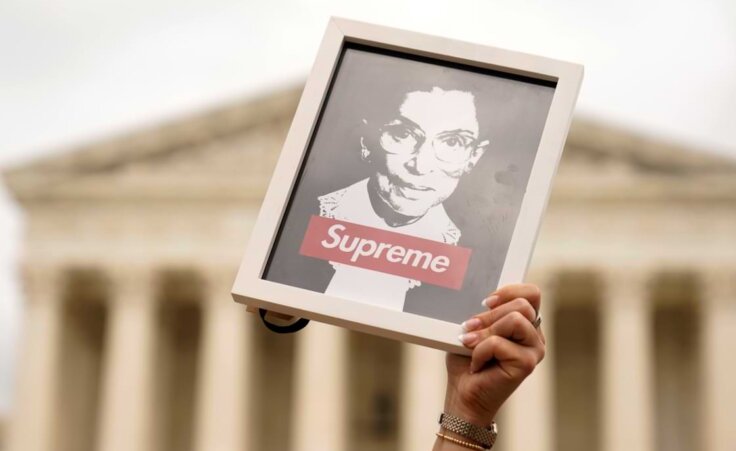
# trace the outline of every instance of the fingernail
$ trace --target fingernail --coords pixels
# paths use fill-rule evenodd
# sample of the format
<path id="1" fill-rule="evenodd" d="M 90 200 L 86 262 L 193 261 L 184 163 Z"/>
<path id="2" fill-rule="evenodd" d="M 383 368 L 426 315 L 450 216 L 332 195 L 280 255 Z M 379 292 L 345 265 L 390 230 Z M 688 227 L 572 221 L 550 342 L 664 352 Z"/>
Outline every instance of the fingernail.
<path id="1" fill-rule="evenodd" d="M 471 346 L 477 341 L 478 337 L 479 336 L 475 333 L 467 333 L 459 336 L 458 339 L 466 346 Z"/>
<path id="2" fill-rule="evenodd" d="M 497 295 L 493 295 L 483 300 L 482 305 L 488 308 L 494 308 L 498 302 L 499 298 Z"/>
<path id="3" fill-rule="evenodd" d="M 466 332 L 472 331 L 478 329 L 482 324 L 481 320 L 477 318 L 471 318 L 461 324 L 463 330 Z"/>

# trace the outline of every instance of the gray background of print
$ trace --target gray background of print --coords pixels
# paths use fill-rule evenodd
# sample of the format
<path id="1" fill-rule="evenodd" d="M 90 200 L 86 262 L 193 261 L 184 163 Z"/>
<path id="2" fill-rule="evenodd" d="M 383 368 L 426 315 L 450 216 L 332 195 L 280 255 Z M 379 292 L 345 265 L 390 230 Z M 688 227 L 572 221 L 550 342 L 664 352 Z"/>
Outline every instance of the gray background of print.
<path id="1" fill-rule="evenodd" d="M 373 171 L 360 157 L 360 137 L 363 132 L 363 118 L 381 114 L 382 109 L 395 105 L 396 96 L 417 89 L 425 90 L 433 85 L 448 89 L 464 89 L 475 93 L 481 134 L 492 142 L 475 169 L 463 177 L 453 195 L 443 203 L 448 214 L 462 232 L 459 245 L 473 249 L 462 291 L 424 284 L 408 291 L 404 311 L 457 323 L 482 310 L 479 302 L 497 285 L 555 88 L 512 79 L 357 49 L 350 48 L 345 51 L 300 177 L 265 274 L 265 279 L 323 293 L 334 271 L 328 262 L 299 255 L 298 251 L 310 216 L 319 212 L 317 197 L 345 187 L 370 175 Z"/>

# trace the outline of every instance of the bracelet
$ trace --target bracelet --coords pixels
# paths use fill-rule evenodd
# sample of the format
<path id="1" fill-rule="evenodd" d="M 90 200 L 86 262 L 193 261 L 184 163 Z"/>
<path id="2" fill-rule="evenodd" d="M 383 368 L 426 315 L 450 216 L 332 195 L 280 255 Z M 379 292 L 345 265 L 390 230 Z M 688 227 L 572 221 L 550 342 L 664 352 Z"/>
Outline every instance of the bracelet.
<path id="1" fill-rule="evenodd" d="M 436 436 L 466 448 L 473 449 L 479 451 L 484 451 L 484 448 L 480 445 L 460 440 L 441 433 L 437 431 Z"/>
<path id="2" fill-rule="evenodd" d="M 498 432 L 495 421 L 492 421 L 490 427 L 483 427 L 469 422 L 462 418 L 446 413 L 441 413 L 439 420 L 440 426 L 447 430 L 457 434 L 474 442 L 481 445 L 482 449 L 491 449 L 496 440 Z"/>

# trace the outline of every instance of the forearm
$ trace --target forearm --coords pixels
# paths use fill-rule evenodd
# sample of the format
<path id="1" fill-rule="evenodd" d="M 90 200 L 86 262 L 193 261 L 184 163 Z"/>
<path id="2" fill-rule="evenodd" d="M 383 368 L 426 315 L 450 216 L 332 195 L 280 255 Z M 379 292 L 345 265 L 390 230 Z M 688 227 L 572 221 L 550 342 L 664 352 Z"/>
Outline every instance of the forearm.
<path id="1" fill-rule="evenodd" d="M 540 328 L 541 318 L 538 314 L 541 306 L 541 292 L 537 286 L 529 284 L 516 284 L 503 287 L 491 294 L 483 303 L 489 310 L 476 314 L 462 324 L 464 334 L 459 337 L 464 346 L 470 350 L 470 356 L 448 353 L 446 359 L 448 379 L 444 411 L 460 419 L 447 418 L 446 426 L 474 438 L 475 445 L 459 443 L 440 437 L 434 443 L 433 450 L 457 450 L 478 449 L 481 443 L 489 445 L 495 441 L 496 431 L 492 423 L 502 405 L 543 358 L 545 349 L 545 337 Z"/>
<path id="2" fill-rule="evenodd" d="M 461 418 L 469 422 L 482 427 L 487 427 L 494 419 L 502 403 L 482 403 L 478 401 L 473 402 L 474 398 L 472 395 L 470 397 L 460 394 L 464 391 L 459 390 L 454 380 L 448 380 L 444 404 L 444 412 Z M 468 393 L 468 389 L 463 392 Z"/>

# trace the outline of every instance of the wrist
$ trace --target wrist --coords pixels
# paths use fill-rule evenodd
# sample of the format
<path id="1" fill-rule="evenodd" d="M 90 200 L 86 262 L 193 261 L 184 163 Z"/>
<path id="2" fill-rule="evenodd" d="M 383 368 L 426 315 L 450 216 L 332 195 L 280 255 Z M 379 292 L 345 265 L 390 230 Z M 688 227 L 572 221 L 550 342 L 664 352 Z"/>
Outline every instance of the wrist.
<path id="1" fill-rule="evenodd" d="M 444 412 L 448 413 L 461 418 L 469 422 L 478 426 L 487 427 L 491 424 L 495 417 L 497 412 L 493 410 L 482 408 L 463 402 L 457 397 L 453 397 L 447 396 L 444 407 Z"/>
<path id="2" fill-rule="evenodd" d="M 445 412 L 440 415 L 439 422 L 441 429 L 438 435 L 456 443 L 459 440 L 468 447 L 482 451 L 487 450 L 492 448 L 496 440 L 497 434 L 497 428 L 494 421 L 488 426 L 480 426 L 469 422 L 463 418 Z"/>

